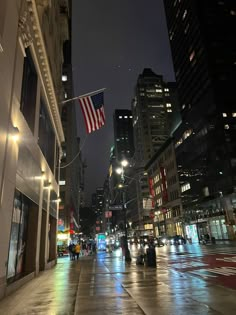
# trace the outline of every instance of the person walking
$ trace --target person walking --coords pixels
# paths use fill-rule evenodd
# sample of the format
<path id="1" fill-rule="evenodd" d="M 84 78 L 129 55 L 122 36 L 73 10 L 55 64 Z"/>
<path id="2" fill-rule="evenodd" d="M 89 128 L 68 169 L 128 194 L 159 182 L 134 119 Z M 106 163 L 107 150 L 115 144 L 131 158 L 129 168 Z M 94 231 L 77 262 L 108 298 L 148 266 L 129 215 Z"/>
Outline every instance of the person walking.
<path id="1" fill-rule="evenodd" d="M 81 251 L 81 247 L 79 243 L 77 243 L 75 247 L 75 252 L 77 260 L 79 259 L 80 251 Z"/>
<path id="2" fill-rule="evenodd" d="M 68 247 L 69 252 L 70 260 L 73 260 L 73 248 L 76 246 L 72 243 L 70 243 L 70 245 Z"/>

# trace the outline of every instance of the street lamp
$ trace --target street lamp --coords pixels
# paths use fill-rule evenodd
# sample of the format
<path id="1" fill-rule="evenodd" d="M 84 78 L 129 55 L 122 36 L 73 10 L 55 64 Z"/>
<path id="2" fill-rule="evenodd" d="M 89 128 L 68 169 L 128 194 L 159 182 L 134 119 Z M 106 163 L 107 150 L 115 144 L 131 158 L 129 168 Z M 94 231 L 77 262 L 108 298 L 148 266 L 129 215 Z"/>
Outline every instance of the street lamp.
<path id="1" fill-rule="evenodd" d="M 121 175 L 122 184 L 118 185 L 118 187 L 122 189 L 122 209 L 124 216 L 124 228 L 125 232 L 124 241 L 124 245 L 123 243 L 125 254 L 125 261 L 130 262 L 131 260 L 130 252 L 128 247 L 127 236 L 128 238 L 127 223 L 127 209 L 126 198 L 126 194 L 124 182 L 125 182 L 124 169 L 128 164 L 128 161 L 126 160 L 122 160 L 121 163 L 121 167 L 116 169 L 117 174 Z"/>

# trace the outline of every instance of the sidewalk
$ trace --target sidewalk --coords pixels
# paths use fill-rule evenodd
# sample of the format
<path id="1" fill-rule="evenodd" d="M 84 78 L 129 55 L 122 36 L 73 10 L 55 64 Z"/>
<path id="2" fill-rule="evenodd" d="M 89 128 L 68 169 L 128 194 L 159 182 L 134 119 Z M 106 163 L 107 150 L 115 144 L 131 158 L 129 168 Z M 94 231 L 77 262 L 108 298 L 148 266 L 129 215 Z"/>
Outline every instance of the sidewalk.
<path id="1" fill-rule="evenodd" d="M 190 315 L 218 314 L 230 315 L 235 313 L 236 305 L 236 292 L 219 287 L 210 285 L 196 277 L 189 276 L 162 268 L 150 268 L 142 266 L 136 266 L 134 258 L 129 266 L 118 256 L 119 251 L 109 254 L 100 252 L 97 256 L 83 257 L 78 261 L 70 261 L 68 257 L 58 259 L 58 264 L 54 269 L 46 271 L 17 291 L 0 302 L 0 315 L 29 315 L 33 314 L 52 315 L 70 315 L 74 314 L 95 315 L 130 314 L 165 315 Z"/>

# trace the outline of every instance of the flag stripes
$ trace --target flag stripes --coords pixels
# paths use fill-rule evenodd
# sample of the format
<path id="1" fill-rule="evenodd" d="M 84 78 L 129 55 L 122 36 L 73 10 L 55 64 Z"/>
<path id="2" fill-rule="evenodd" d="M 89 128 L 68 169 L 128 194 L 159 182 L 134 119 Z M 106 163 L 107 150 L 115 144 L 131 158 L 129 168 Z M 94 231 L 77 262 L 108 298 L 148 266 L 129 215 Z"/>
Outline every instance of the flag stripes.
<path id="1" fill-rule="evenodd" d="M 79 102 L 81 107 L 85 122 L 86 126 L 87 133 L 90 133 L 101 128 L 105 123 L 105 114 L 103 104 L 103 92 L 101 92 L 94 95 L 94 94 L 89 95 L 82 97 L 79 98 Z"/>

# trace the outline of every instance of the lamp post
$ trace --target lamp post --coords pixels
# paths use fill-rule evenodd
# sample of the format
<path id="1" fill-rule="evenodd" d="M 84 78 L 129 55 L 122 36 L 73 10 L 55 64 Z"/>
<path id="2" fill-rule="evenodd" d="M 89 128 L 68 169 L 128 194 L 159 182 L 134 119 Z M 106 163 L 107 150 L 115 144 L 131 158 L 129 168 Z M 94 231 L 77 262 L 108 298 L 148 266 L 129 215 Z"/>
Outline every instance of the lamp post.
<path id="1" fill-rule="evenodd" d="M 127 210 L 126 197 L 126 193 L 124 183 L 125 183 L 124 168 L 128 165 L 128 161 L 127 160 L 123 160 L 122 162 L 121 160 L 121 167 L 116 170 L 117 173 L 121 175 L 122 185 L 119 185 L 119 186 L 122 190 L 122 209 L 124 217 L 124 229 L 125 233 L 124 240 L 123 244 L 125 253 L 125 261 L 130 262 L 131 260 L 130 252 L 128 246 L 127 235 L 128 237 L 127 224 Z"/>

